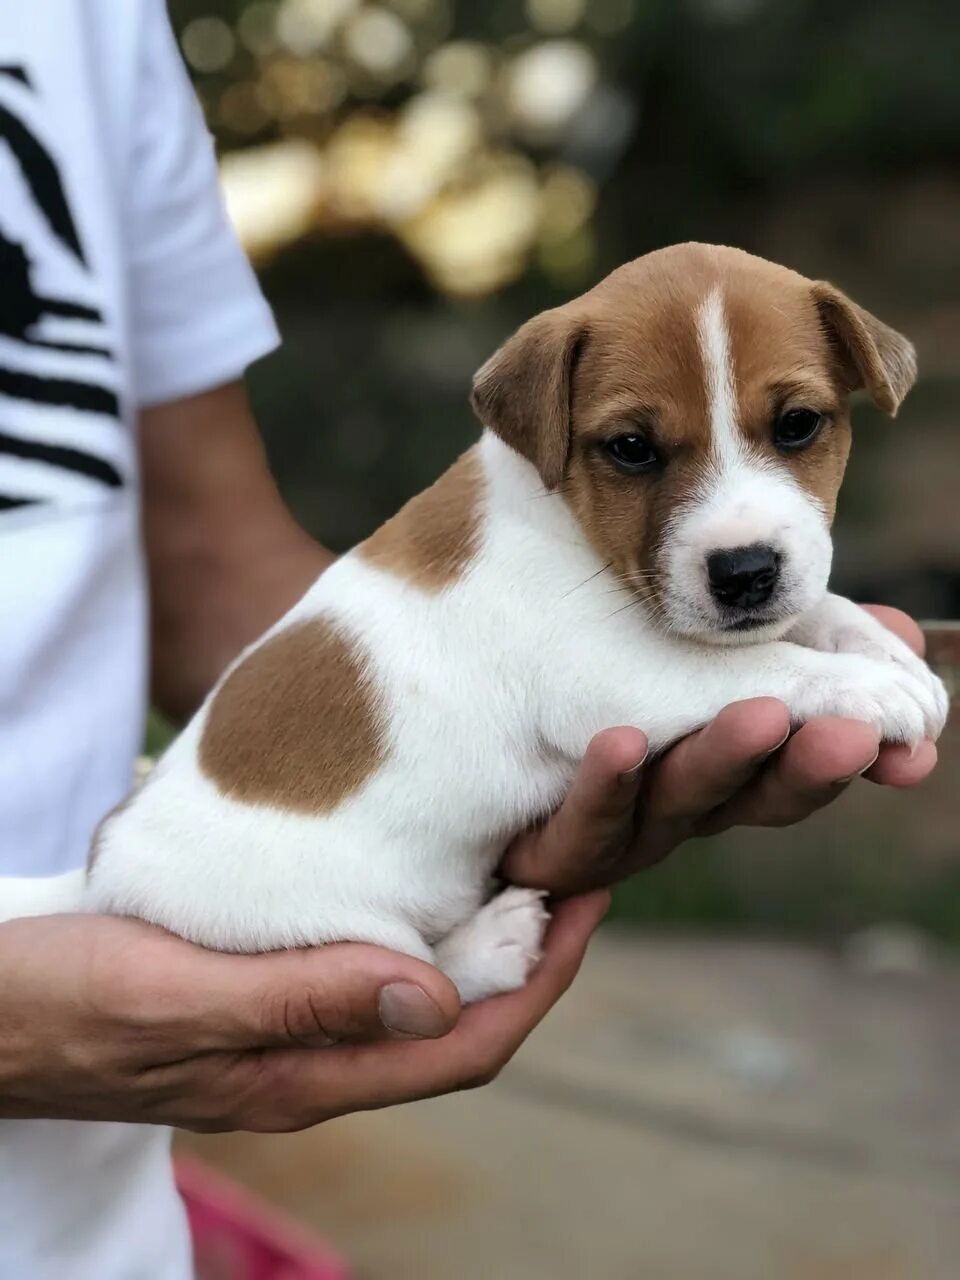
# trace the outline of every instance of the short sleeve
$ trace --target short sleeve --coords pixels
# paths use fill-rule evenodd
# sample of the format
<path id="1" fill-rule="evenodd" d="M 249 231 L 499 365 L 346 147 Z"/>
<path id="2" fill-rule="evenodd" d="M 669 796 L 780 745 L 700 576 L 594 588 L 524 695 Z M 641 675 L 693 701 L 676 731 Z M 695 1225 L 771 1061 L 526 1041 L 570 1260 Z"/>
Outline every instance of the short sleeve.
<path id="1" fill-rule="evenodd" d="M 162 0 L 143 0 L 144 9 L 132 152 L 127 173 L 123 218 L 127 249 L 129 304 L 135 402 L 143 406 L 198 393 L 240 376 L 249 365 L 278 344 L 277 328 L 248 260 L 228 220 L 219 186 L 214 148 L 176 44 Z"/>

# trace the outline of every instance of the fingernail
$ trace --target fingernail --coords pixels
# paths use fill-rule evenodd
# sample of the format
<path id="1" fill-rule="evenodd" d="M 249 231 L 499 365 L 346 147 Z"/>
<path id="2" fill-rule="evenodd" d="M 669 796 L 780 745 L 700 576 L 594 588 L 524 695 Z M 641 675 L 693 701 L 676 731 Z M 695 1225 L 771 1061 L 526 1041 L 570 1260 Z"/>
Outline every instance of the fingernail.
<path id="1" fill-rule="evenodd" d="M 755 765 L 759 765 L 763 763 L 779 750 L 786 742 L 790 736 L 790 729 L 788 729 L 780 741 L 755 757 L 752 763 Z"/>
<path id="2" fill-rule="evenodd" d="M 879 749 L 873 758 L 858 771 L 844 778 L 837 780 L 834 785 L 839 786 L 847 785 L 859 777 L 863 776 L 876 762 L 879 757 Z"/>
<path id="3" fill-rule="evenodd" d="M 449 1021 L 435 1002 L 419 985 L 406 982 L 395 982 L 387 985 L 381 989 L 379 997 L 379 1016 L 384 1027 L 398 1034 L 416 1038 L 437 1038 L 449 1031 Z"/>
<path id="4" fill-rule="evenodd" d="M 646 761 L 649 753 L 649 749 L 635 765 L 619 774 L 619 779 L 621 783 L 628 784 L 636 780 Z"/>

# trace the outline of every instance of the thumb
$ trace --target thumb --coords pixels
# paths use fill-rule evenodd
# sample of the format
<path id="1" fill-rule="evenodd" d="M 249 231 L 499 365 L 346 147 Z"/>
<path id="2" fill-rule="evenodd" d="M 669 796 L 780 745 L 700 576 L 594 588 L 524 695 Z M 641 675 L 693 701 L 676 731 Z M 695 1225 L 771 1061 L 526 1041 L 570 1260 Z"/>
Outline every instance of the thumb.
<path id="1" fill-rule="evenodd" d="M 341 943 L 316 948 L 268 953 L 254 956 L 205 953 L 204 974 L 193 974 L 193 983 L 202 982 L 203 998 L 192 1003 L 204 1027 L 207 1050 L 297 1047 L 315 1048 L 339 1042 L 443 1037 L 459 1020 L 460 1002 L 455 986 L 436 968 L 415 958 L 365 944 Z"/>

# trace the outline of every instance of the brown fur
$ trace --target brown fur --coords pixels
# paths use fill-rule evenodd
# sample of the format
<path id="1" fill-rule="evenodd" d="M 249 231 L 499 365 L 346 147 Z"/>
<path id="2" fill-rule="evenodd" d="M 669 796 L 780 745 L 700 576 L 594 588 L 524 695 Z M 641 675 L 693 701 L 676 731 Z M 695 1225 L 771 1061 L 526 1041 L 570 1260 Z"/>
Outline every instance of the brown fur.
<path id="1" fill-rule="evenodd" d="M 570 379 L 579 355 L 582 332 L 577 323 L 575 304 L 539 314 L 526 324 L 476 373 L 470 402 L 483 424 L 492 426 L 505 441 L 536 466 L 548 488 L 554 488 L 563 477 L 570 449 Z"/>
<path id="2" fill-rule="evenodd" d="M 456 581 L 477 552 L 480 540 L 482 483 L 482 467 L 475 448 L 466 452 L 437 482 L 416 496 L 360 546 L 360 554 L 375 566 L 405 579 L 425 592 L 436 593 Z"/>
<path id="3" fill-rule="evenodd" d="M 849 449 L 848 395 L 864 385 L 881 408 L 894 408 L 913 382 L 911 345 L 831 287 L 735 249 L 687 243 L 650 254 L 620 268 L 584 296 L 527 324 L 482 368 L 475 383 L 474 406 L 482 420 L 538 466 L 547 488 L 559 488 L 601 556 L 655 605 L 658 591 L 658 555 L 670 517 L 695 493 L 711 454 L 711 425 L 704 362 L 697 331 L 697 309 L 719 287 L 728 328 L 740 426 L 753 448 L 787 467 L 832 516 Z M 600 447 L 603 442 L 640 426 L 670 461 L 662 473 L 634 476 L 619 472 Z M 777 415 L 791 408 L 811 408 L 830 416 L 829 426 L 809 449 L 788 454 L 777 451 L 772 430 Z M 537 415 L 539 405 L 547 420 L 546 436 Z"/>
<path id="4" fill-rule="evenodd" d="M 844 369 L 847 384 L 851 390 L 864 388 L 876 406 L 894 417 L 904 398 L 916 380 L 917 372 L 916 354 L 911 342 L 854 303 L 832 285 L 817 281 L 813 287 L 813 294 L 825 329 Z"/>
<path id="5" fill-rule="evenodd" d="M 229 675 L 213 699 L 199 747 L 200 768 L 222 792 L 235 800 L 312 814 L 328 812 L 358 790 L 386 759 L 382 708 L 359 645 L 326 619 L 316 618 L 282 630 L 251 653 Z"/>
<path id="6" fill-rule="evenodd" d="M 847 379 L 824 327 L 809 281 L 787 269 L 742 255 L 746 263 L 728 272 L 723 282 L 724 311 L 730 340 L 730 353 L 737 394 L 739 427 L 755 451 L 791 471 L 797 481 L 821 503 L 831 521 L 851 445 Z M 829 424 L 807 449 L 782 454 L 775 446 L 771 425 L 779 415 L 794 408 L 814 409 L 829 418 Z"/>
<path id="7" fill-rule="evenodd" d="M 582 300 L 590 314 L 576 372 L 571 395 L 573 437 L 565 486 L 567 499 L 600 555 L 646 596 L 667 519 L 694 492 L 710 454 L 710 423 L 703 364 L 695 325 L 696 309 L 709 287 L 710 260 L 689 254 L 681 271 L 669 254 L 648 256 L 613 273 Z M 662 476 L 630 476 L 618 471 L 601 449 L 602 442 L 639 426 L 671 456 L 670 470 Z"/>

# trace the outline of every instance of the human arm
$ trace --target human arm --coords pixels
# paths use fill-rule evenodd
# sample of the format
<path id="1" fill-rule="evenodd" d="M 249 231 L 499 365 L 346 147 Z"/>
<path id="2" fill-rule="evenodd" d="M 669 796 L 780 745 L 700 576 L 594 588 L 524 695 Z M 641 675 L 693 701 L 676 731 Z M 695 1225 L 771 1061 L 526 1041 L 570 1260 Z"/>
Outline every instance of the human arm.
<path id="1" fill-rule="evenodd" d="M 150 586 L 151 612 L 152 692 L 154 704 L 175 722 L 189 717 L 229 662 L 293 604 L 335 557 L 299 528 L 276 489 L 242 381 L 234 381 L 208 391 L 143 409 L 140 417 L 140 446 L 143 487 L 143 525 Z"/>
<path id="2" fill-rule="evenodd" d="M 273 1131 L 299 1129 L 345 1113 L 385 1106 L 482 1084 L 494 1077 L 573 980 L 592 932 L 607 907 L 607 894 L 599 893 L 561 903 L 554 915 L 541 964 L 524 989 L 460 1010 L 455 988 L 437 969 L 413 958 L 358 944 L 254 956 L 225 955 L 206 951 L 137 921 L 91 916 L 46 917 L 0 925 L 0 1116 L 114 1120 L 170 1124 L 197 1130 L 246 1129 Z M 418 1013 L 412 1007 L 411 987 L 424 994 Z M 401 1023 L 420 1036 L 402 1035 Z"/>

